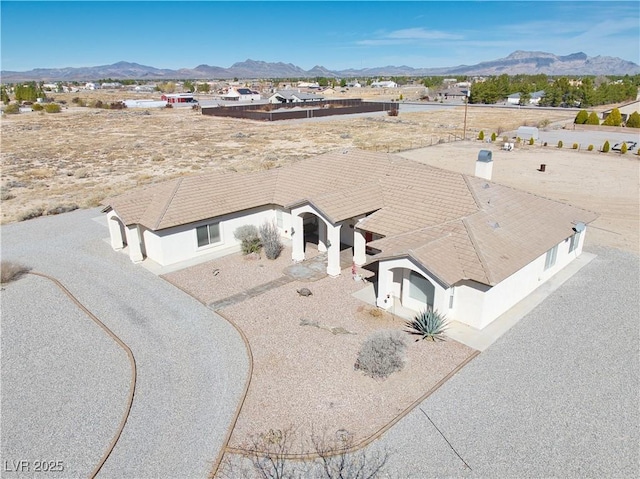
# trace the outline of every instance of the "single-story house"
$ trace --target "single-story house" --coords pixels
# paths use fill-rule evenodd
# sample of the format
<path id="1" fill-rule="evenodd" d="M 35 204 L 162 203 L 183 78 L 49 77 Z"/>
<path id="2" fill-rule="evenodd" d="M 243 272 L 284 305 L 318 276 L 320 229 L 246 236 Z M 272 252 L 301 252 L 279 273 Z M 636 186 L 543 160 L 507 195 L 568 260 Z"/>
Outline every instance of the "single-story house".
<path id="1" fill-rule="evenodd" d="M 370 86 L 373 88 L 397 88 L 398 86 L 396 82 L 392 81 L 375 81 L 377 82 L 372 82 Z"/>
<path id="2" fill-rule="evenodd" d="M 538 105 L 541 99 L 544 97 L 545 93 L 542 89 L 541 91 L 537 91 L 530 94 L 529 104 L 534 105 Z M 521 94 L 519 92 L 509 95 L 507 98 L 507 103 L 510 104 L 516 105 L 520 104 L 520 98 Z"/>
<path id="3" fill-rule="evenodd" d="M 436 97 L 445 100 L 464 100 L 468 95 L 469 90 L 455 87 L 443 89 L 436 91 Z"/>
<path id="4" fill-rule="evenodd" d="M 311 93 L 307 93 L 296 90 L 280 90 L 272 94 L 268 99 L 269 103 L 277 104 L 280 103 L 302 103 L 317 102 L 322 100 L 325 98 L 323 96 Z"/>
<path id="5" fill-rule="evenodd" d="M 195 103 L 196 101 L 193 93 L 176 93 L 172 94 L 164 94 L 161 96 L 161 100 L 165 101 L 172 104 L 179 103 Z"/>
<path id="6" fill-rule="evenodd" d="M 123 101 L 127 108 L 164 108 L 167 106 L 168 102 L 164 100 L 140 99 L 129 99 Z"/>
<path id="7" fill-rule="evenodd" d="M 227 101 L 235 101 L 244 102 L 257 101 L 261 100 L 261 95 L 256 91 L 254 91 L 248 88 L 230 88 L 226 93 L 221 96 L 221 99 Z"/>
<path id="8" fill-rule="evenodd" d="M 447 171 L 389 154 L 356 150 L 346 150 L 319 155 L 281 168 L 247 173 L 221 171 L 181 178 L 139 188 L 104 201 L 113 249 L 127 248 L 131 261 L 151 260 L 164 266 L 196 258 L 239 251 L 240 247 L 232 232 L 241 225 L 275 222 L 284 240 L 290 241 L 293 262 L 304 261 L 307 241 L 314 237 L 320 251 L 326 252 L 326 272 L 333 277 L 341 274 L 340 257 L 348 249 L 355 264 L 375 270 L 376 302 L 382 308 L 402 307 L 414 312 L 431 308 L 480 330 L 509 309 L 581 254 L 587 226 L 598 214 L 489 181 L 493 165 L 490 154 L 478 158 L 475 177 Z"/>

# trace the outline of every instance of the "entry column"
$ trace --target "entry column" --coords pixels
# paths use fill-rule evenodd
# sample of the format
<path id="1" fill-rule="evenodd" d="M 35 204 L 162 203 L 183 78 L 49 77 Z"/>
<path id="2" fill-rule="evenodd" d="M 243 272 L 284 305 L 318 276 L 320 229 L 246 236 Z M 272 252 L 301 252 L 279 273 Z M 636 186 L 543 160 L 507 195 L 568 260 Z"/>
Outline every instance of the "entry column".
<path id="1" fill-rule="evenodd" d="M 327 225 L 328 234 L 327 235 L 328 239 L 327 243 L 328 249 L 328 255 L 327 274 L 334 277 L 339 276 L 341 271 L 340 262 L 340 231 L 341 225 Z"/>

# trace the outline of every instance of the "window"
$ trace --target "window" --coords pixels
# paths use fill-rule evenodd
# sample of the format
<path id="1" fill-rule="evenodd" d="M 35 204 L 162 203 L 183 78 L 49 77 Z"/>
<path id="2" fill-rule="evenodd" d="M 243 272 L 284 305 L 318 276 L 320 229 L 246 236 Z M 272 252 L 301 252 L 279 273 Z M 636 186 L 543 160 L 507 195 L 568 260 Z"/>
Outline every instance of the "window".
<path id="1" fill-rule="evenodd" d="M 545 262 L 545 270 L 549 269 L 555 265 L 557 253 L 558 245 L 556 245 L 547 252 Z"/>
<path id="2" fill-rule="evenodd" d="M 198 247 L 201 247 L 217 243 L 221 241 L 219 227 L 219 223 L 214 223 L 202 226 L 196 228 L 197 236 Z"/>
<path id="3" fill-rule="evenodd" d="M 576 232 L 572 237 L 571 235 L 570 242 L 569 251 L 570 253 L 574 251 L 578 246 L 580 239 L 581 232 Z"/>

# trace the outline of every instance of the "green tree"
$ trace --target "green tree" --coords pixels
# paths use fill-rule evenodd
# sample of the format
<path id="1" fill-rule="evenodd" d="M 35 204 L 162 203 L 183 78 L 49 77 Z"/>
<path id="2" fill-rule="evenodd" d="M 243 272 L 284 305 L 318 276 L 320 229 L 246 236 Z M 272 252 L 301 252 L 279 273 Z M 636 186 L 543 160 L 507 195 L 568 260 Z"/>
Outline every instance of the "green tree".
<path id="1" fill-rule="evenodd" d="M 523 85 L 520 89 L 519 93 L 520 93 L 519 105 L 525 106 L 530 104 L 529 103 L 531 98 L 530 90 L 528 86 L 529 85 Z"/>
<path id="2" fill-rule="evenodd" d="M 428 88 L 439 88 L 443 83 L 443 77 L 433 76 L 429 77 L 425 77 L 422 82 L 423 85 Z"/>
<path id="3" fill-rule="evenodd" d="M 576 116 L 574 120 L 574 124 L 585 124 L 590 116 L 586 110 L 580 110 Z"/>
<path id="4" fill-rule="evenodd" d="M 614 108 L 611 112 L 606 118 L 603 123 L 603 125 L 610 126 L 621 126 L 622 123 L 622 119 L 621 114 L 618 108 Z"/>
<path id="5" fill-rule="evenodd" d="M 485 131 L 481 130 L 478 135 L 478 140 L 483 141 L 485 137 L 484 132 Z"/>
<path id="6" fill-rule="evenodd" d="M 340 87 L 346 87 L 347 83 L 347 80 L 344 78 L 342 78 L 340 82 Z"/>
<path id="7" fill-rule="evenodd" d="M 640 115 L 637 111 L 630 114 L 626 122 L 626 126 L 630 128 L 640 128 Z"/>
<path id="8" fill-rule="evenodd" d="M 5 115 L 6 114 L 16 114 L 20 113 L 20 107 L 18 103 L 12 103 L 8 105 L 4 108 Z"/>
<path id="9" fill-rule="evenodd" d="M 586 123 L 586 124 L 591 125 L 598 125 L 600 124 L 600 120 L 596 112 L 592 111 L 589 115 L 587 120 Z"/>
<path id="10" fill-rule="evenodd" d="M 29 101 L 33 102 L 40 98 L 46 98 L 46 96 L 42 90 L 39 85 L 34 82 L 30 82 L 28 83 L 16 85 L 15 90 L 15 95 L 16 101 L 20 102 L 25 101 Z"/>
<path id="11" fill-rule="evenodd" d="M 602 152 L 606 153 L 609 152 L 610 148 L 610 145 L 608 141 L 605 141 L 605 142 L 602 147 Z"/>
<path id="12" fill-rule="evenodd" d="M 7 91 L 5 87 L 3 86 L 1 87 L 0 88 L 0 101 L 6 105 L 8 105 L 10 101 L 10 99 Z"/>
<path id="13" fill-rule="evenodd" d="M 209 83 L 205 83 L 199 83 L 197 86 L 197 91 L 203 93 L 207 93 L 210 91 L 210 87 Z"/>
<path id="14" fill-rule="evenodd" d="M 622 146 L 621 147 L 621 151 L 620 149 L 621 154 L 625 154 L 628 150 L 628 148 L 626 142 L 623 142 Z"/>
<path id="15" fill-rule="evenodd" d="M 193 82 L 189 80 L 183 82 L 183 90 L 186 92 L 194 93 L 195 89 Z"/>

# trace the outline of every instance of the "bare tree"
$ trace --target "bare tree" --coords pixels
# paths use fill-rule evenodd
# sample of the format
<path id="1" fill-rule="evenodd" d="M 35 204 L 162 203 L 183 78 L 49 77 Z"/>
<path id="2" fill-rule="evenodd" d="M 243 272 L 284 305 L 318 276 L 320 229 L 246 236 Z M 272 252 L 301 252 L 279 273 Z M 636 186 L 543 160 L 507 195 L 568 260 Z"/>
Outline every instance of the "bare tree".
<path id="1" fill-rule="evenodd" d="M 369 448 L 353 451 L 353 436 L 345 430 L 339 430 L 335 435 L 330 437 L 326 434 L 319 435 L 312 432 L 307 443 L 311 452 L 300 454 L 293 453 L 294 442 L 298 436 L 295 429 L 289 428 L 282 430 L 273 430 L 255 436 L 241 448 L 244 452 L 243 456 L 231 454 L 226 457 L 217 476 L 227 479 L 296 479 L 311 478 L 342 479 L 375 479 L 381 475 L 388 460 L 389 452 L 384 448 Z"/>

